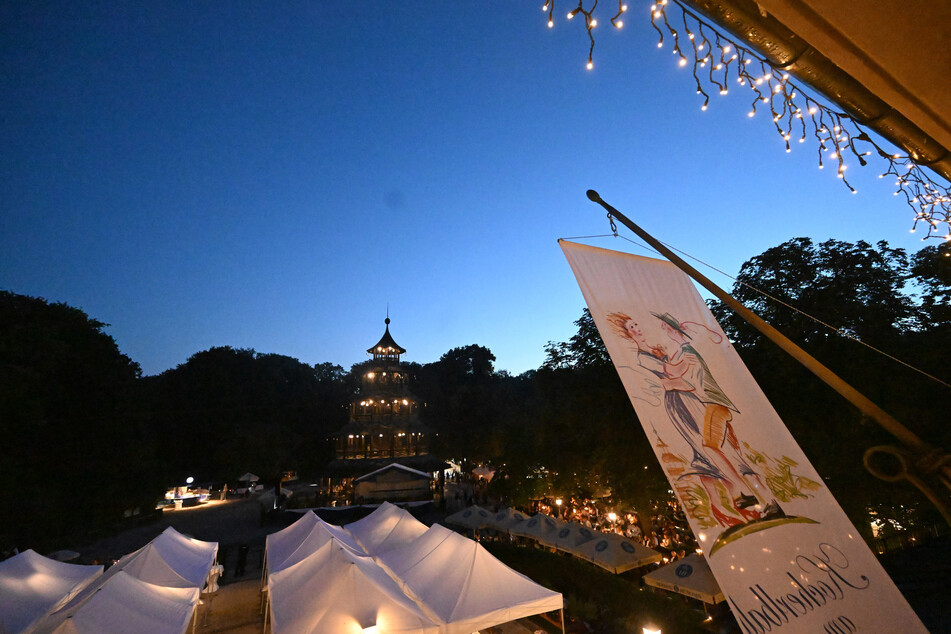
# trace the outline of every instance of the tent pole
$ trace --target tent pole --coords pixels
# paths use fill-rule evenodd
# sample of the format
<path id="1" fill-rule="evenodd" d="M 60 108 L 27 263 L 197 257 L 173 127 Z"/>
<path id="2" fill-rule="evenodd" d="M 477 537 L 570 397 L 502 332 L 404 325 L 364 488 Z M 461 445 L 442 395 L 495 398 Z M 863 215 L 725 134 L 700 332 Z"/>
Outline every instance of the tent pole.
<path id="1" fill-rule="evenodd" d="M 265 606 L 264 623 L 263 627 L 262 634 L 266 634 L 268 626 L 269 606 L 269 595 L 268 597 Z"/>
<path id="2" fill-rule="evenodd" d="M 560 613 L 561 620 L 562 634 L 566 634 L 565 618 L 564 613 L 564 608 L 561 608 Z"/>
<path id="3" fill-rule="evenodd" d="M 614 217 L 733 310 L 741 317 L 859 409 L 862 414 L 872 419 L 903 443 L 911 452 L 917 466 L 927 473 L 935 473 L 945 486 L 951 489 L 951 455 L 929 445 L 910 430 L 756 314 L 751 311 L 675 254 L 669 249 L 601 198 L 596 190 L 586 190 L 587 197 L 604 208 L 610 217 Z M 904 477 L 917 486 L 936 506 L 951 526 L 951 512 L 932 492 L 921 487 L 914 476 L 906 473 Z M 875 476 L 883 477 L 870 469 Z"/>

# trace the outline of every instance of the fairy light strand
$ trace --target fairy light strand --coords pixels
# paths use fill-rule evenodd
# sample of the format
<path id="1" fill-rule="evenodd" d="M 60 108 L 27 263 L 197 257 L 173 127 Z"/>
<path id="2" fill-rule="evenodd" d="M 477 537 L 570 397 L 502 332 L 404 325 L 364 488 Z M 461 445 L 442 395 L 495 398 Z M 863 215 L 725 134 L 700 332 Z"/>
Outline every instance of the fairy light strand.
<path id="1" fill-rule="evenodd" d="M 951 185 L 939 185 L 912 155 L 887 151 L 850 115 L 835 110 L 803 91 L 782 68 L 773 67 L 763 56 L 727 35 L 675 0 L 660 0 L 650 6 L 651 24 L 658 35 L 658 48 L 663 48 L 669 40 L 680 67 L 691 66 L 697 92 L 702 98 L 701 110 L 707 110 L 713 92 L 726 96 L 734 85 L 749 90 L 753 98 L 748 116 L 752 118 L 762 109 L 769 108 L 775 130 L 782 138 L 787 152 L 791 152 L 793 143 L 805 143 L 811 135 L 817 145 L 818 167 L 823 170 L 827 163 L 836 166 L 836 175 L 853 194 L 857 192 L 846 177 L 847 160 L 855 159 L 862 167 L 870 164 L 866 157 L 876 154 L 887 166 L 879 178 L 894 177 L 895 196 L 902 196 L 914 213 L 912 234 L 923 224 L 927 234 L 923 239 L 940 238 L 951 241 Z M 595 40 L 593 30 L 598 24 L 594 14 L 599 1 L 593 0 L 587 9 L 584 0 L 579 0 L 574 9 L 567 14 L 567 20 L 582 15 L 589 39 L 588 70 L 592 69 Z M 619 0 L 616 14 L 610 20 L 612 25 L 620 29 L 629 6 Z M 554 26 L 555 0 L 546 0 L 543 10 L 548 12 L 548 27 Z M 667 15 L 672 5 L 681 11 L 680 20 L 672 19 Z"/>

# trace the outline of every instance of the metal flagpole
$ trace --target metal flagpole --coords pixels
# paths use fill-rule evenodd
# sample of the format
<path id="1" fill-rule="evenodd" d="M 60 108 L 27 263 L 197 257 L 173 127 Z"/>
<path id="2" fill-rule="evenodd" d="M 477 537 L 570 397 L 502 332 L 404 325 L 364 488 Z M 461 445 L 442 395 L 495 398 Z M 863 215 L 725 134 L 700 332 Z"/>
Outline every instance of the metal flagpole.
<path id="1" fill-rule="evenodd" d="M 906 446 L 907 450 L 887 446 L 870 448 L 866 453 L 864 462 L 867 469 L 875 476 L 890 481 L 905 479 L 920 489 L 939 510 L 951 526 L 951 513 L 942 499 L 938 496 L 919 478 L 908 472 L 909 458 L 914 467 L 926 473 L 934 473 L 947 488 L 951 490 L 951 455 L 931 446 L 812 356 L 734 298 L 601 198 L 596 190 L 587 190 L 587 197 L 607 210 L 609 217 L 614 217 L 733 310 L 759 331 L 859 409 L 863 415 L 874 420 Z M 889 454 L 898 460 L 900 467 L 899 473 L 883 473 L 871 464 L 870 458 L 873 453 Z"/>

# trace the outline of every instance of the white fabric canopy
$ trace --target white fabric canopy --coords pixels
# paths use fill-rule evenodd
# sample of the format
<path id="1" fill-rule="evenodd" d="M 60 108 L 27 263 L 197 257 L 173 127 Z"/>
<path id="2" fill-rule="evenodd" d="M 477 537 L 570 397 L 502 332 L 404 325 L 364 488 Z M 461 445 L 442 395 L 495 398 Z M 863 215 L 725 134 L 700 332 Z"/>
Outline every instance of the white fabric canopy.
<path id="1" fill-rule="evenodd" d="M 421 608 L 402 592 L 396 582 L 368 556 L 361 556 L 332 538 L 320 548 L 296 564 L 270 575 L 268 581 L 271 627 L 273 633 L 298 633 L 302 634 L 332 632 L 336 634 L 361 634 L 365 628 L 376 626 L 379 634 L 402 633 L 439 634 L 440 628 Z"/>
<path id="2" fill-rule="evenodd" d="M 725 597 L 704 557 L 694 553 L 649 573 L 643 577 L 645 584 L 686 595 L 700 600 L 710 604 L 714 604 L 724 601 Z"/>
<path id="3" fill-rule="evenodd" d="M 509 507 L 491 515 L 487 526 L 497 531 L 507 533 L 511 527 L 527 520 L 528 516 Z"/>
<path id="4" fill-rule="evenodd" d="M 116 565 L 119 569 L 141 580 L 156 585 L 181 588 L 196 587 L 200 590 L 204 587 L 210 569 L 214 564 L 218 546 L 217 542 L 206 542 L 189 538 L 178 532 L 173 527 L 167 527 L 158 537 L 141 549 L 122 558 Z"/>
<path id="5" fill-rule="evenodd" d="M 255 482 L 259 481 L 259 477 L 250 472 L 246 473 L 238 478 L 238 482 Z"/>
<path id="6" fill-rule="evenodd" d="M 510 534 L 526 537 L 533 539 L 544 545 L 554 547 L 557 541 L 557 535 L 561 528 L 565 526 L 566 522 L 558 518 L 553 517 L 544 513 L 538 513 L 528 520 L 513 526 L 509 530 Z"/>
<path id="7" fill-rule="evenodd" d="M 598 532 L 596 537 L 573 548 L 570 552 L 575 555 L 616 574 L 652 563 L 662 561 L 663 557 L 660 553 L 649 548 L 637 542 L 615 533 L 602 533 Z"/>
<path id="8" fill-rule="evenodd" d="M 484 527 L 488 525 L 492 516 L 490 512 L 476 505 L 472 505 L 446 517 L 445 522 L 468 529 L 476 530 Z"/>
<path id="9" fill-rule="evenodd" d="M 556 549 L 571 553 L 574 553 L 577 547 L 602 535 L 600 532 L 592 529 L 585 525 L 578 522 L 568 522 L 559 529 L 555 536 L 554 545 Z"/>
<path id="10" fill-rule="evenodd" d="M 145 582 L 121 571 L 109 579 L 93 596 L 55 630 L 56 634 L 99 634 L 106 632 L 113 634 L 182 634 L 187 630 L 199 597 L 199 587 L 179 588 L 163 587 Z"/>
<path id="11" fill-rule="evenodd" d="M 267 570 L 269 574 L 282 570 L 295 564 L 306 558 L 334 538 L 341 544 L 362 556 L 365 552 L 352 536 L 344 528 L 330 524 L 315 515 L 316 522 L 311 525 L 309 532 L 305 535 L 296 532 L 295 537 L 301 538 L 295 549 L 281 558 L 268 556 Z M 292 545 L 289 541 L 285 545 Z"/>
<path id="12" fill-rule="evenodd" d="M 442 634 L 465 634 L 535 614 L 559 610 L 563 607 L 562 596 L 537 584 L 499 561 L 479 544 L 437 524 L 409 545 L 383 553 L 376 559 L 415 601 L 426 608 L 427 612 L 446 624 Z"/>
<path id="13" fill-rule="evenodd" d="M 411 542 L 427 531 L 427 526 L 415 518 L 407 511 L 388 502 L 384 502 L 369 515 L 344 527 L 350 533 L 365 552 L 371 555 L 377 555 L 394 548 L 403 546 Z"/>
<path id="14" fill-rule="evenodd" d="M 307 510 L 297 521 L 283 529 L 274 533 L 267 535 L 265 549 L 268 567 L 273 562 L 282 563 L 297 549 L 317 523 L 319 519 L 313 511 Z"/>
<path id="15" fill-rule="evenodd" d="M 0 562 L 0 631 L 11 634 L 27 630 L 48 614 L 58 609 L 103 573 L 103 566 L 90 566 L 65 563 L 44 557 L 31 549 Z"/>

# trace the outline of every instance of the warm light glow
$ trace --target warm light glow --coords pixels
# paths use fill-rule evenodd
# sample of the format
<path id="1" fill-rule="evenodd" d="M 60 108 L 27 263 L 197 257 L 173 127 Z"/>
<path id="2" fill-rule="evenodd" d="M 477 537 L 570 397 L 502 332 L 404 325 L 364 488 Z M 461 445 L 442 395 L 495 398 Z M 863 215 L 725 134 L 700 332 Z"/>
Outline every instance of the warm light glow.
<path id="1" fill-rule="evenodd" d="M 555 503 L 557 506 L 561 506 L 563 502 L 564 501 L 560 498 L 559 498 L 555 500 Z"/>
<path id="2" fill-rule="evenodd" d="M 643 634 L 662 634 L 660 629 L 653 626 L 646 626 L 642 628 Z"/>
<path id="3" fill-rule="evenodd" d="M 915 220 L 927 223 L 927 238 L 938 237 L 939 224 L 949 225 L 941 239 L 951 235 L 951 186 L 936 184 L 918 164 L 918 153 L 908 152 L 913 162 L 906 176 L 898 176 L 903 167 L 902 154 L 893 154 L 880 147 L 850 115 L 832 109 L 801 93 L 790 73 L 772 68 L 769 60 L 748 49 L 744 43 L 700 20 L 678 3 L 670 4 L 668 0 L 660 0 L 650 6 L 651 24 L 659 36 L 657 47 L 662 48 L 668 36 L 673 43 L 673 53 L 679 57 L 678 66 L 692 68 L 698 94 L 705 98 L 700 110 L 706 110 L 710 95 L 703 85 L 712 86 L 723 95 L 727 94 L 726 85 L 732 79 L 751 90 L 754 107 L 747 115 L 753 118 L 758 101 L 769 107 L 776 129 L 784 139 L 786 153 L 791 152 L 790 140 L 795 130 L 799 143 L 805 143 L 810 126 L 820 148 L 819 169 L 823 167 L 824 153 L 834 149 L 839 162 L 851 151 L 863 166 L 869 164 L 862 157 L 876 154 L 889 165 L 879 177 L 894 176 L 898 178 L 895 195 L 903 194 L 915 213 Z M 588 10 L 582 2 L 566 16 L 569 20 L 579 13 L 583 15 L 590 47 L 586 68 L 593 69 L 594 27 L 599 23 L 594 14 L 599 3 L 593 2 Z M 624 22 L 619 19 L 628 6 L 619 2 L 617 13 L 610 18 L 613 25 L 620 28 Z M 554 3 L 550 0 L 542 7 L 548 14 L 548 26 L 553 26 Z M 688 37 L 693 45 L 683 51 L 677 43 L 682 36 Z M 935 193 L 927 200 L 913 200 L 922 189 Z M 847 180 L 840 168 L 837 175 L 854 195 L 857 191 Z M 678 9 L 682 14 L 671 21 L 666 13 Z"/>
<path id="4" fill-rule="evenodd" d="M 617 517 L 616 513 L 612 512 L 610 512 L 609 511 L 608 516 L 609 521 L 614 522 L 617 518 Z"/>

